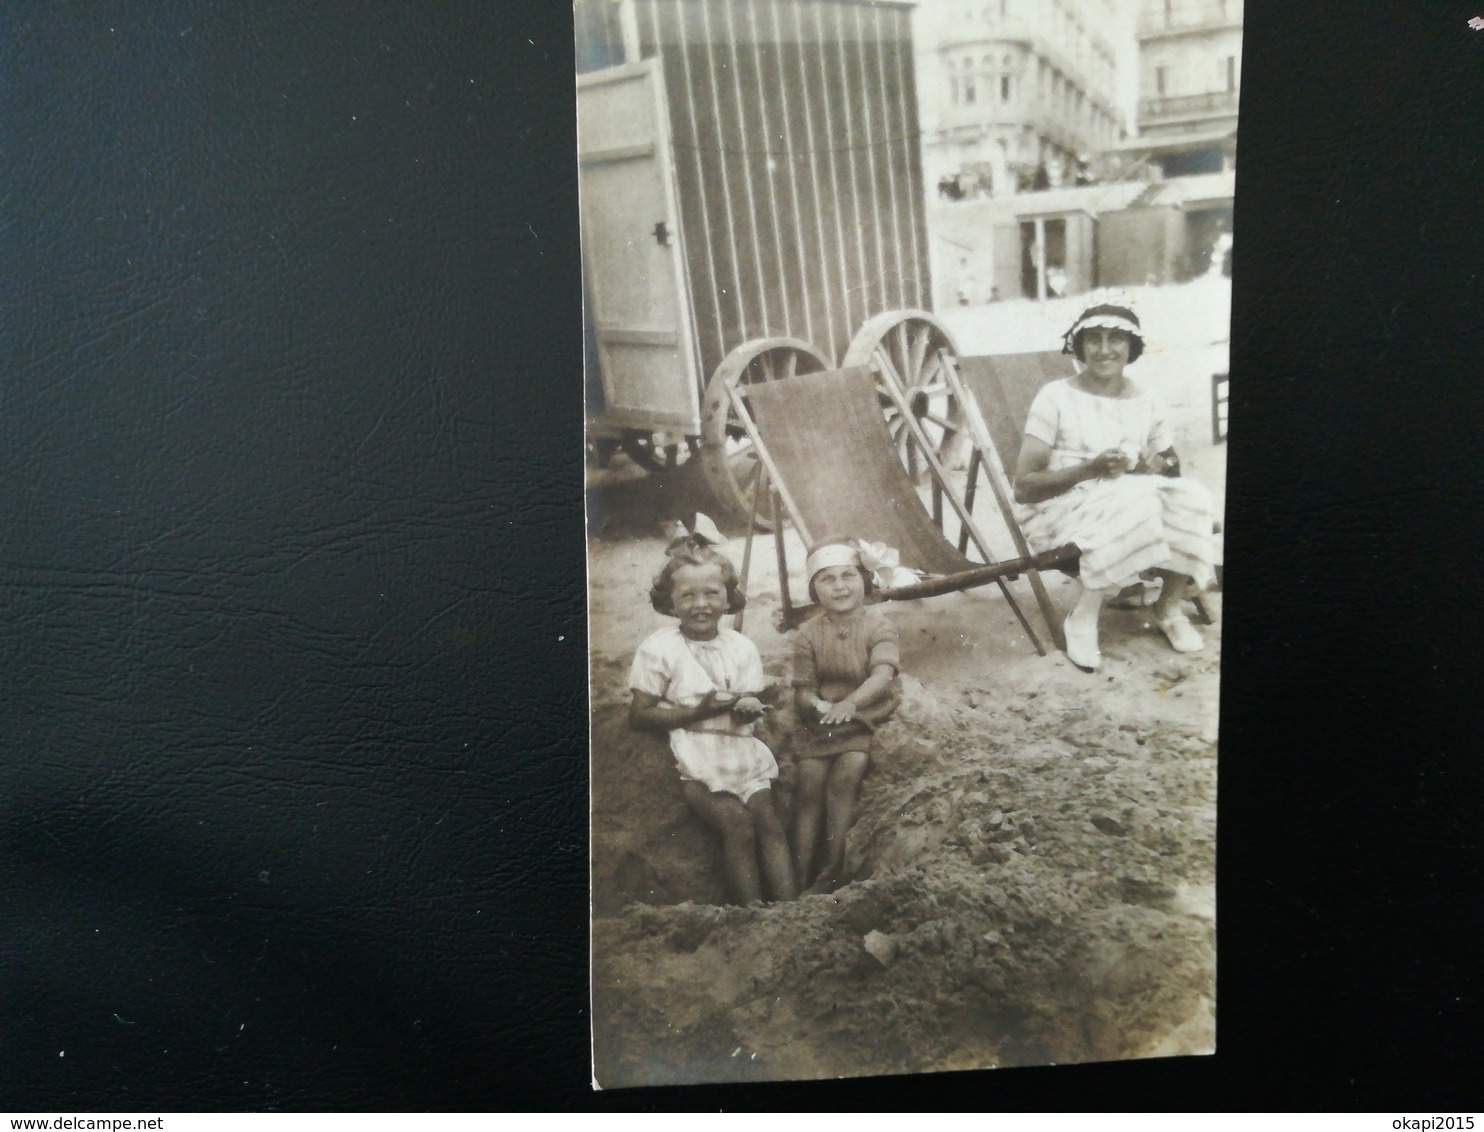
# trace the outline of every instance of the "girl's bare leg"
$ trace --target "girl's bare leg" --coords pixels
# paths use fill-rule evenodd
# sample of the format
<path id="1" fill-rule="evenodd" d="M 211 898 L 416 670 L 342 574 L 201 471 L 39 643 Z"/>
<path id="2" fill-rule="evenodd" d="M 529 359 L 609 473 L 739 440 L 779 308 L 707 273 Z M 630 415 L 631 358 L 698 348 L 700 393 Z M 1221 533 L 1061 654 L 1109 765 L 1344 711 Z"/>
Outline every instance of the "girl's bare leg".
<path id="1" fill-rule="evenodd" d="M 721 836 L 726 887 L 735 902 L 744 905 L 761 902 L 762 896 L 757 860 L 753 817 L 737 796 L 726 793 L 713 793 L 701 782 L 687 781 L 682 783 L 683 794 L 692 811 Z"/>
<path id="2" fill-rule="evenodd" d="M 812 866 L 818 843 L 824 808 L 825 784 L 832 760 L 825 758 L 806 758 L 798 761 L 798 778 L 794 800 L 795 817 L 794 828 L 794 871 L 797 884 L 807 887 L 814 875 Z"/>
<path id="3" fill-rule="evenodd" d="M 869 757 L 865 751 L 849 751 L 835 757 L 828 778 L 825 794 L 826 860 L 819 876 L 820 881 L 836 886 L 844 881 L 847 833 L 854 822 L 859 789 L 863 778 L 869 766 Z"/>
<path id="4" fill-rule="evenodd" d="M 793 900 L 798 894 L 788 842 L 777 814 L 771 789 L 759 791 L 748 800 L 746 807 L 752 817 L 756 841 L 756 852 L 767 888 L 774 900 Z"/>

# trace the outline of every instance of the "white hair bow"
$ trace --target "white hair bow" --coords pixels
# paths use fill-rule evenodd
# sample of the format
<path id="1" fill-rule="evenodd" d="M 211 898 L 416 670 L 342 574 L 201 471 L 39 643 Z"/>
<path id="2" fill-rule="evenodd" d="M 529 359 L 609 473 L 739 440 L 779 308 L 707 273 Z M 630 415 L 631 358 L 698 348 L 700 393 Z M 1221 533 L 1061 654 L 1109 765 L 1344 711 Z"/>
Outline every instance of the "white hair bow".
<path id="1" fill-rule="evenodd" d="M 697 512 L 692 527 L 688 529 L 685 524 L 677 520 L 668 526 L 667 531 L 670 541 L 666 552 L 673 552 L 681 547 L 722 546 L 728 541 L 721 533 L 712 520 L 703 513 Z"/>
<path id="2" fill-rule="evenodd" d="M 920 572 L 901 564 L 899 551 L 888 546 L 883 542 L 871 542 L 858 539 L 856 543 L 862 567 L 870 572 L 877 586 L 888 589 L 913 584 L 925 576 Z"/>

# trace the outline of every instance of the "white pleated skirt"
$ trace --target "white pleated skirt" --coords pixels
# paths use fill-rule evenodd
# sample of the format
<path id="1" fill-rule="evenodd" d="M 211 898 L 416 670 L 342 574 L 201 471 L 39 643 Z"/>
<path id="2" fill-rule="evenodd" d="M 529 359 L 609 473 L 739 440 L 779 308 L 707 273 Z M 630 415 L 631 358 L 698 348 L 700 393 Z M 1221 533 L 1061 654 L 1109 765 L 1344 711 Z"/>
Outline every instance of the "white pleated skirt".
<path id="1" fill-rule="evenodd" d="M 1079 578 L 1087 588 L 1098 589 L 1131 584 L 1143 571 L 1159 567 L 1190 576 L 1202 590 L 1214 581 L 1213 504 L 1208 490 L 1194 480 L 1131 473 L 1114 479 L 1087 480 L 1053 499 L 1020 508 L 1022 528 L 1029 544 L 1038 553 L 1072 542 L 1080 549 Z"/>

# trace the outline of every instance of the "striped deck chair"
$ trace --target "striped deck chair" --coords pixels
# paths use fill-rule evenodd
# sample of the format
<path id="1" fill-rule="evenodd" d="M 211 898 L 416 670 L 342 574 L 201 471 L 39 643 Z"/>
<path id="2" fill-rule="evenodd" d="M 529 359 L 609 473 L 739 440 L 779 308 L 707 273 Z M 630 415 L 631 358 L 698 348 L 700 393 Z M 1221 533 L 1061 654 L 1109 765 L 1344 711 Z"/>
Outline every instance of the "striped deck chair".
<path id="1" fill-rule="evenodd" d="M 1076 372 L 1072 358 L 1056 350 L 1027 353 L 943 359 L 946 375 L 959 400 L 973 446 L 964 496 L 972 507 L 981 473 L 994 488 L 998 499 L 1010 491 L 1031 403 L 1042 387 L 1051 381 L 1069 377 Z M 1042 614 L 1060 641 L 1060 630 L 1039 575 L 1032 575 L 1032 585 Z M 1029 554 L 1017 524 L 1008 524 L 1019 555 Z M 1199 620 L 1208 625 L 1213 622 L 1203 600 L 1194 598 Z M 1056 568 L 1070 574 L 1077 573 L 1075 557 L 1057 564 Z"/>
<path id="2" fill-rule="evenodd" d="M 1045 648 L 1004 583 L 1026 571 L 1048 567 L 1067 557 L 1071 549 L 995 561 L 966 505 L 927 443 L 922 445 L 934 483 L 934 499 L 941 493 L 958 513 L 965 531 L 965 547 L 956 547 L 934 521 L 897 454 L 882 411 L 881 396 L 902 397 L 895 389 L 877 384 L 868 368 L 855 367 L 743 386 L 731 391 L 742 421 L 756 447 L 776 507 L 781 506 L 807 546 L 817 538 L 838 535 L 885 543 L 899 551 L 902 564 L 929 575 L 916 584 L 877 591 L 879 600 L 903 600 L 933 596 L 994 582 L 998 584 L 1039 654 L 1045 655 Z M 811 607 L 794 608 L 791 598 L 782 537 L 776 538 L 784 623 L 791 628 L 812 613 Z M 971 540 L 982 560 L 974 561 L 965 552 Z M 916 426 L 903 401 L 904 419 Z M 744 563 L 750 561 L 751 531 Z"/>

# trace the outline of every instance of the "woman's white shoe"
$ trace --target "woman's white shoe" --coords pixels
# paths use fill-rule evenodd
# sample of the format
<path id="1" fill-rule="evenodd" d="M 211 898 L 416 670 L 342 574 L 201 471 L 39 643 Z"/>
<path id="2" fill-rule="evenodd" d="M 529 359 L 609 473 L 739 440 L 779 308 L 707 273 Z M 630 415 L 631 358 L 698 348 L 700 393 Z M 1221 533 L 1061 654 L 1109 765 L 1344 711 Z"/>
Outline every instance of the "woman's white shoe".
<path id="1" fill-rule="evenodd" d="M 1100 666 L 1102 661 L 1098 641 L 1098 626 L 1096 618 L 1085 620 L 1078 618 L 1074 612 L 1065 619 L 1063 629 L 1066 644 L 1065 653 L 1070 661 L 1084 672 L 1095 672 Z"/>
<path id="2" fill-rule="evenodd" d="M 1156 623 L 1167 638 L 1172 648 L 1179 653 L 1195 653 L 1203 650 L 1205 642 L 1183 612 L 1177 611 L 1168 617 L 1156 619 Z"/>

